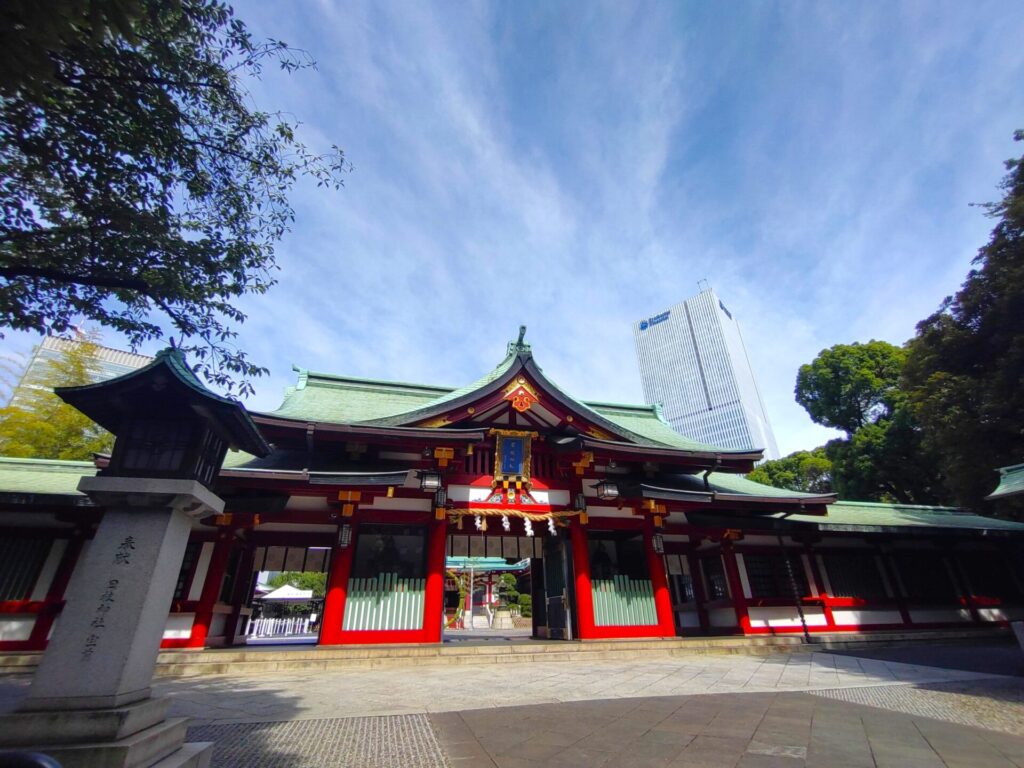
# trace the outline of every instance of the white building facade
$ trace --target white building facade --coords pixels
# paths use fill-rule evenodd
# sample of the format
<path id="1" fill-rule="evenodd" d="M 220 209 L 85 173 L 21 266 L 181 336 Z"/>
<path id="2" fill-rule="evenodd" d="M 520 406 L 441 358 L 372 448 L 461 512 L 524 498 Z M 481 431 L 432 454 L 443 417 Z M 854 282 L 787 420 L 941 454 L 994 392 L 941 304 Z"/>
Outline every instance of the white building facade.
<path id="1" fill-rule="evenodd" d="M 707 288 L 696 295 L 659 313 L 634 323 L 633 330 L 645 401 L 649 404 L 660 404 L 666 421 L 681 435 L 700 442 L 732 449 L 763 449 L 765 459 L 777 459 L 779 452 L 754 375 L 738 322 L 711 288 Z"/>

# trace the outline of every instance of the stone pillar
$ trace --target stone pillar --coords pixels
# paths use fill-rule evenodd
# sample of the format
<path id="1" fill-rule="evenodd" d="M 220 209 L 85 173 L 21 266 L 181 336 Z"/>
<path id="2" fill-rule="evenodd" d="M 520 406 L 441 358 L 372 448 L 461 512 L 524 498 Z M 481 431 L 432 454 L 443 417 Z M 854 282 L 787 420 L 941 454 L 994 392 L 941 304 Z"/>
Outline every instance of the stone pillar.
<path id="1" fill-rule="evenodd" d="M 184 745 L 185 718 L 165 719 L 168 700 L 150 698 L 150 686 L 173 592 L 193 518 L 221 511 L 224 502 L 195 480 L 88 477 L 78 487 L 99 502 L 106 510 L 94 538 L 68 588 L 67 599 L 20 712 L 0 718 L 0 745 L 27 747 L 53 756 L 65 766 L 148 766 L 164 759 L 161 765 L 200 765 L 208 756 L 208 745 Z"/>

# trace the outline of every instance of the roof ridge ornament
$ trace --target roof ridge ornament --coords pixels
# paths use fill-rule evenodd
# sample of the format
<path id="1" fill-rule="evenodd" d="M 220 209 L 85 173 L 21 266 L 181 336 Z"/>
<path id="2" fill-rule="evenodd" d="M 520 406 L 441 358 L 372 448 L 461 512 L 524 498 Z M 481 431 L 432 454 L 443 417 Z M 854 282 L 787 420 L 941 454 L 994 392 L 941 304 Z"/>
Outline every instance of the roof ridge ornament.
<path id="1" fill-rule="evenodd" d="M 532 356 L 531 346 L 524 341 L 527 328 L 526 325 L 520 325 L 518 337 L 516 341 L 509 341 L 507 348 L 507 355 L 517 355 Z"/>

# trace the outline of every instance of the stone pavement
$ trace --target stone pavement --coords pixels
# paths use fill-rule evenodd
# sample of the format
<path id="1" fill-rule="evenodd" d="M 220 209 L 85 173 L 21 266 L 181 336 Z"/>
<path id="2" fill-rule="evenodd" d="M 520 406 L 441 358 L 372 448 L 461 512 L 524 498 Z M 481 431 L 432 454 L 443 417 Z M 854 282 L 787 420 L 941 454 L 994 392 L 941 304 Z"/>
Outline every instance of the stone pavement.
<path id="1" fill-rule="evenodd" d="M 174 697 L 171 716 L 188 716 L 203 724 L 424 713 L 601 699 L 689 695 L 705 693 L 803 691 L 908 683 L 921 684 L 985 679 L 989 674 L 901 663 L 817 653 L 772 655 L 767 657 L 723 656 L 666 657 L 644 660 L 404 667 L 292 673 L 243 677 L 214 676 L 156 681 L 154 691 Z"/>
<path id="2" fill-rule="evenodd" d="M 431 715 L 431 719 L 452 768 L 680 768 L 720 766 L 799 768 L 806 766 L 834 766 L 894 768 L 990 768 L 1024 767 L 1024 738 L 846 703 L 803 693 L 752 693 L 620 699 L 493 709 Z"/>
<path id="3" fill-rule="evenodd" d="M 1010 645 L 986 647 L 921 646 L 892 659 L 829 653 L 746 656 L 666 656 L 638 661 L 588 661 L 415 667 L 158 680 L 155 691 L 173 697 L 172 714 L 194 717 L 190 739 L 216 740 L 215 766 L 427 767 L 602 766 L 777 765 L 795 768 L 805 765 L 875 765 L 1024 766 L 1024 678 L 992 674 L 998 671 L 1018 672 Z M 28 676 L 0 678 L 0 711 L 15 706 L 27 686 Z"/>

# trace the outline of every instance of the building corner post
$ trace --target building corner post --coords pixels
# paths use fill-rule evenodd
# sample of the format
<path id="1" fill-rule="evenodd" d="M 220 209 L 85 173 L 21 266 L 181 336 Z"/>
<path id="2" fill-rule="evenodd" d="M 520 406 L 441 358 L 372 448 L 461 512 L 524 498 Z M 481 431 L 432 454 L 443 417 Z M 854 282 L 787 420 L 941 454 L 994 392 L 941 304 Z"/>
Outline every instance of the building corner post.
<path id="1" fill-rule="evenodd" d="M 575 581 L 576 614 L 579 637 L 582 640 L 592 639 L 595 635 L 595 621 L 589 559 L 589 553 L 586 532 L 577 518 L 570 521 L 570 533 Z"/>
<path id="2" fill-rule="evenodd" d="M 192 648 L 205 648 L 211 624 L 213 619 L 215 606 L 219 598 L 222 585 L 233 544 L 232 530 L 221 528 L 218 532 L 204 582 L 189 638 L 185 647 Z"/>
<path id="3" fill-rule="evenodd" d="M 653 591 L 658 623 L 659 635 L 663 637 L 676 637 L 676 632 L 672 607 L 671 596 L 667 579 L 664 558 L 654 550 L 654 530 L 653 521 L 645 518 L 643 532 L 644 549 L 646 553 Z"/>
<path id="4" fill-rule="evenodd" d="M 336 540 L 332 552 L 326 587 L 325 599 L 318 645 L 337 645 L 342 643 L 342 631 L 348 584 L 350 577 L 357 531 L 357 526 L 353 518 L 347 518 L 345 524 L 351 526 L 351 542 L 344 547 Z"/>

